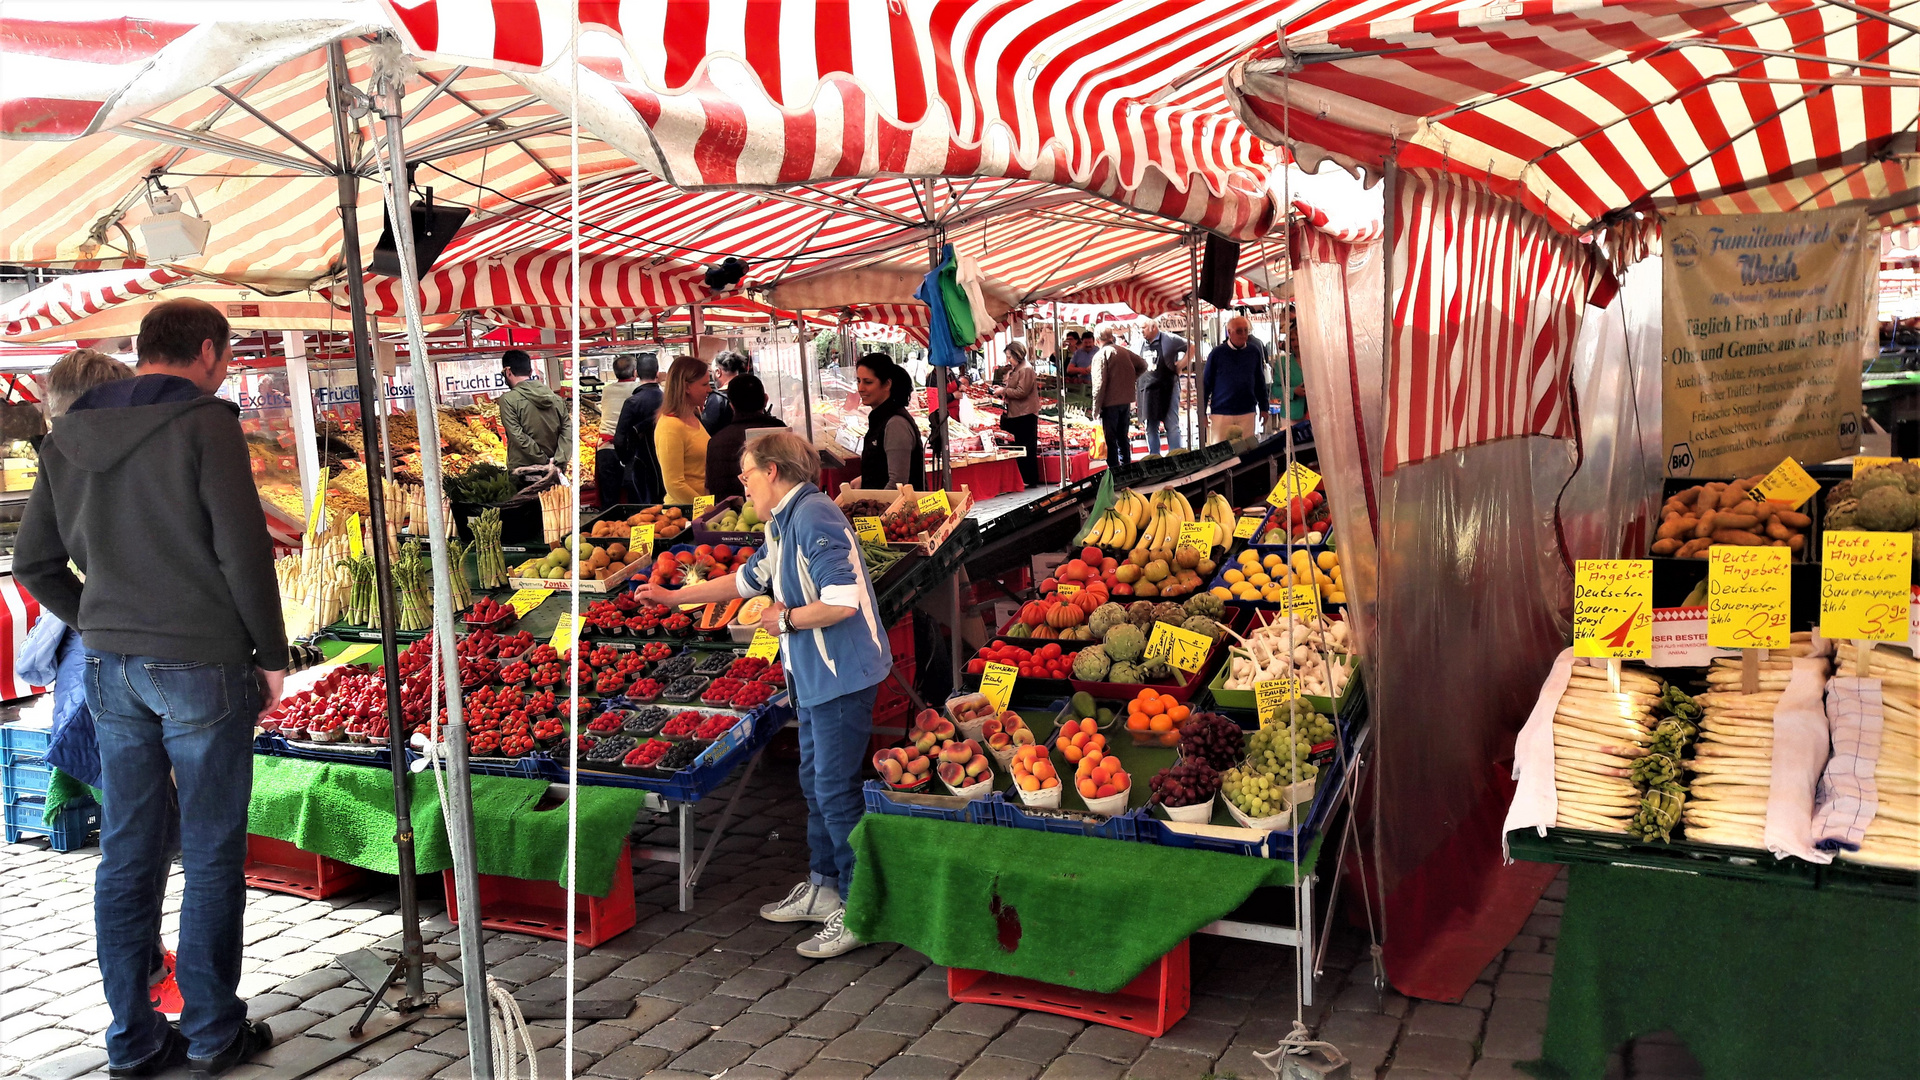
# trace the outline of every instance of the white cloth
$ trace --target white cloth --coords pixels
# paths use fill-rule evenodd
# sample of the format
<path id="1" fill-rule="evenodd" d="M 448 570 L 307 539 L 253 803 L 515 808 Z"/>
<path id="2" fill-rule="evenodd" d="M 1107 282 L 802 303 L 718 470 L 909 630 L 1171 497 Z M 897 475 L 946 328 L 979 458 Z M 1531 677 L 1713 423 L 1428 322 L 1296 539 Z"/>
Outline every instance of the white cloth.
<path id="1" fill-rule="evenodd" d="M 1534 828 L 1541 836 L 1557 822 L 1557 797 L 1553 735 L 1553 720 L 1559 701 L 1565 694 L 1575 659 L 1571 648 L 1566 648 L 1557 658 L 1544 683 L 1532 712 L 1516 740 L 1513 775 L 1518 784 L 1501 832 L 1503 862 L 1513 862 L 1507 846 L 1507 834 L 1517 829 Z"/>
<path id="2" fill-rule="evenodd" d="M 1765 835 L 1766 848 L 1778 857 L 1793 856 L 1809 862 L 1827 864 L 1833 856 L 1813 847 L 1814 795 L 1828 758 L 1829 738 L 1827 715 L 1822 700 L 1827 680 L 1828 663 L 1820 657 L 1798 657 L 1793 660 L 1792 675 L 1773 716 L 1773 741 Z"/>
<path id="3" fill-rule="evenodd" d="M 1818 785 L 1812 832 L 1813 845 L 1822 852 L 1857 851 L 1878 809 L 1876 771 L 1884 722 L 1883 686 L 1879 678 L 1835 677 L 1828 682 L 1827 709 L 1832 751 Z"/>
<path id="4" fill-rule="evenodd" d="M 982 283 L 984 278 L 977 262 L 972 256 L 956 252 L 955 259 L 956 280 L 967 298 L 972 322 L 978 337 L 987 337 L 992 334 L 995 322 L 986 305 Z"/>

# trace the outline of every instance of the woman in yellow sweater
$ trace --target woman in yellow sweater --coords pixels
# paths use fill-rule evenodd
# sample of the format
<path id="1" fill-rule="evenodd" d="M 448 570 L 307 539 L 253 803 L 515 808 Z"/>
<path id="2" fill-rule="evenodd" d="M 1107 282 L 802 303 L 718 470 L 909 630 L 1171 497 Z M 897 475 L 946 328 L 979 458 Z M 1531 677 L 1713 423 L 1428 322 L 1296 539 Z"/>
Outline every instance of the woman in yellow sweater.
<path id="1" fill-rule="evenodd" d="M 691 504 L 695 497 L 706 495 L 705 472 L 709 436 L 699 419 L 711 386 L 711 374 L 707 363 L 689 356 L 680 356 L 674 360 L 669 370 L 654 434 L 655 445 L 668 504 Z"/>

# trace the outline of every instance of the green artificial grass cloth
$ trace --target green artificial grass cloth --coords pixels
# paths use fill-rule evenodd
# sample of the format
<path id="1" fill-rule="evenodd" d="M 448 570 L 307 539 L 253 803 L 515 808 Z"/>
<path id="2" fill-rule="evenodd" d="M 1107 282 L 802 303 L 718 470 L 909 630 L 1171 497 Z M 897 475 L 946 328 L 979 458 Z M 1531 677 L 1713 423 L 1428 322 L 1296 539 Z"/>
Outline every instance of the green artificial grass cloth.
<path id="1" fill-rule="evenodd" d="M 1656 870 L 1575 863 L 1556 951 L 1543 1059 L 1525 1066 L 1537 1076 L 1600 1080 L 1610 1051 L 1630 1039 L 1665 1030 L 1673 1031 L 1699 1061 L 1706 1080 L 1865 1080 L 1920 1077 L 1920 903 L 1837 888 L 1810 889 Z"/>
<path id="2" fill-rule="evenodd" d="M 103 803 L 103 796 L 101 791 L 86 784 L 55 766 L 49 781 L 43 818 L 43 824 L 54 825 L 60 813 L 68 803 L 78 799 L 90 798 L 97 803 Z"/>
<path id="3" fill-rule="evenodd" d="M 1293 872 L 1288 862 L 1129 842 L 900 816 L 867 814 L 851 834 L 857 864 L 845 923 L 863 942 L 896 941 L 951 967 L 985 970 L 1098 993 L 1116 992 L 1191 934 L 1237 909 L 1257 887 L 1289 884 Z"/>
<path id="4" fill-rule="evenodd" d="M 248 830 L 352 865 L 387 874 L 398 873 L 391 773 L 383 768 L 256 755 Z M 535 809 L 549 788 L 548 781 L 475 775 L 471 779 L 478 872 L 527 880 L 563 882 L 566 874 L 567 815 L 564 803 L 547 811 Z M 643 790 L 582 786 L 575 791 L 579 806 L 579 858 L 576 886 L 581 893 L 604 897 L 611 887 L 613 868 L 646 794 Z M 412 777 L 411 808 L 418 872 L 433 873 L 453 866 L 437 789 L 430 776 Z"/>

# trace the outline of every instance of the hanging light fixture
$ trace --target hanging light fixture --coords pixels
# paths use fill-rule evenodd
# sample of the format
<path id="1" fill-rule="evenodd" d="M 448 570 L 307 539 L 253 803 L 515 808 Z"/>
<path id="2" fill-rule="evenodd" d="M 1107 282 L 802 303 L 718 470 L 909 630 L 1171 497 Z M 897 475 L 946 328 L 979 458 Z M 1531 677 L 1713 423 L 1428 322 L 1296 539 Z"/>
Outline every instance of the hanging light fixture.
<path id="1" fill-rule="evenodd" d="M 182 193 L 185 189 L 170 191 L 165 188 L 157 174 L 148 178 L 147 200 L 150 211 L 149 217 L 138 224 L 149 263 L 172 262 L 203 255 L 212 224 L 199 214 L 196 202 L 192 203 L 194 213 L 182 211 Z"/>

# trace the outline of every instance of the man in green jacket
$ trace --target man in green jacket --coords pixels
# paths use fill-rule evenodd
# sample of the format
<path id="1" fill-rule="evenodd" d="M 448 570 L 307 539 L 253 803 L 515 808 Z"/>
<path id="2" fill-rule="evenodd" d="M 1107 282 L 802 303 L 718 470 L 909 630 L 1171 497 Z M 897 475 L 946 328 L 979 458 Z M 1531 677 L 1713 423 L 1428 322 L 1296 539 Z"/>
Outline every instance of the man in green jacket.
<path id="1" fill-rule="evenodd" d="M 521 473 L 522 469 L 550 466 L 556 475 L 570 463 L 573 442 L 570 413 L 565 402 L 547 386 L 533 378 L 531 356 L 523 350 L 511 349 L 503 355 L 503 374 L 510 389 L 498 399 L 507 456 L 507 468 L 523 487 L 539 479 L 538 473 Z"/>

